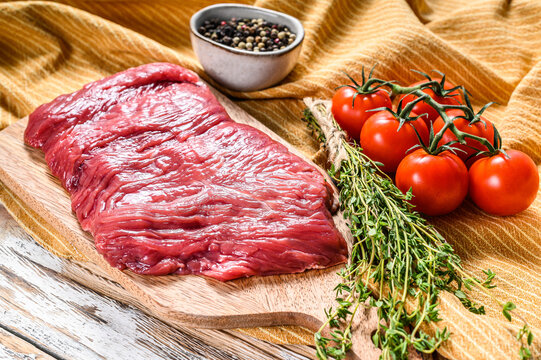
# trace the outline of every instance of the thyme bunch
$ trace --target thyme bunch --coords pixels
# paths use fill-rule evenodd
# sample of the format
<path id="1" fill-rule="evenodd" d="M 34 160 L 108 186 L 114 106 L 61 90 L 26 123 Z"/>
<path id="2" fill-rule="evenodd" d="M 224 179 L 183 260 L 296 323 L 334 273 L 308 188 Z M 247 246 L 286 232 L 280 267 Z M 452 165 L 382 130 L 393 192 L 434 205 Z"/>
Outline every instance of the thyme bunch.
<path id="1" fill-rule="evenodd" d="M 363 154 L 362 149 L 348 142 L 341 131 L 337 141 L 336 131 L 340 127 L 332 120 L 332 129 L 326 133 L 312 112 L 307 108 L 304 113 L 305 120 L 324 145 L 329 143 L 342 148 L 332 150 L 343 154 L 332 166 L 329 173 L 339 189 L 340 206 L 354 239 L 348 265 L 339 272 L 342 282 L 335 287 L 337 304 L 326 311 L 327 320 L 314 335 L 317 355 L 320 359 L 334 358 L 343 360 L 353 344 L 351 331 L 353 319 L 360 306 L 368 302 L 368 306 L 376 307 L 379 319 L 378 328 L 371 340 L 381 349 L 381 359 L 408 359 L 408 350 L 412 347 L 421 353 L 433 353 L 451 336 L 446 327 L 431 334 L 426 331 L 426 325 L 439 321 L 438 297 L 442 291 L 454 294 L 469 311 L 476 314 L 485 314 L 484 306 L 476 303 L 469 297 L 469 291 L 476 287 L 490 296 L 488 289 L 495 287 L 492 282 L 496 274 L 489 270 L 484 271 L 484 279 L 472 277 L 463 270 L 460 258 L 435 228 L 413 210 L 408 201 L 412 196 L 411 192 L 403 194 L 386 174 L 380 171 L 376 163 Z M 502 307 L 504 315 L 511 321 L 510 312 L 516 307 L 512 302 L 502 303 L 496 300 Z M 527 338 L 527 342 L 530 346 L 533 336 L 526 325 L 517 339 Z M 521 358 L 526 359 L 531 355 L 527 347 L 521 346 Z M 315 108 L 324 113 L 328 112 L 323 104 L 316 104 Z M 328 326 L 330 335 L 322 335 Z"/>

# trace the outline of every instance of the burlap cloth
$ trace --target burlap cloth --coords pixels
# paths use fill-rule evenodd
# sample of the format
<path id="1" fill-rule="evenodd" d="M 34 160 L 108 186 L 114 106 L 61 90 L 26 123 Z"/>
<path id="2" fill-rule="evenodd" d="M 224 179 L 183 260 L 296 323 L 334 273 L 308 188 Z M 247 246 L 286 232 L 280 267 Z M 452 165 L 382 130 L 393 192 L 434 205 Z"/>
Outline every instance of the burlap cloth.
<path id="1" fill-rule="evenodd" d="M 541 1 L 472 0 L 406 1 L 395 0 L 357 1 L 345 0 L 319 1 L 263 0 L 254 4 L 287 13 L 300 19 L 305 26 L 306 36 L 299 62 L 291 74 L 278 86 L 254 93 L 224 93 L 237 98 L 239 105 L 289 142 L 309 154 L 314 154 L 318 146 L 299 118 L 303 107 L 301 99 L 307 96 L 330 98 L 334 88 L 347 80 L 341 70 L 359 78 L 362 65 L 370 67 L 377 62 L 376 76 L 398 80 L 405 84 L 418 79 L 409 69 L 445 71 L 454 84 L 463 84 L 473 93 L 474 107 L 489 101 L 499 102 L 485 113 L 499 128 L 507 147 L 521 150 L 532 156 L 538 165 L 541 160 Z M 189 35 L 189 18 L 197 10 L 214 2 L 199 0 L 169 1 L 74 1 L 62 4 L 49 2 L 0 2 L 0 129 L 27 115 L 36 107 L 60 94 L 75 91 L 86 83 L 139 64 L 160 61 L 177 63 L 195 70 L 208 81 L 191 49 Z M 432 220 L 463 258 L 466 268 L 476 272 L 489 267 L 498 274 L 496 296 L 517 303 L 518 313 L 529 321 L 537 337 L 541 337 L 541 196 L 530 209 L 516 216 L 503 218 L 485 215 L 468 202 L 453 214 Z M 516 328 L 510 326 L 487 298 L 478 295 L 477 300 L 490 306 L 486 316 L 472 316 L 452 297 L 442 297 L 442 317 L 454 336 L 440 351 L 444 356 L 455 359 L 509 359 L 517 357 L 518 348 L 513 338 Z M 0 200 L 19 222 L 42 245 L 59 256 L 80 258 L 71 245 L 58 237 L 57 232 L 0 184 Z M 281 343 L 311 343 L 311 333 L 304 329 L 293 327 L 242 329 L 254 336 Z M 539 355 L 538 343 L 535 352 Z"/>

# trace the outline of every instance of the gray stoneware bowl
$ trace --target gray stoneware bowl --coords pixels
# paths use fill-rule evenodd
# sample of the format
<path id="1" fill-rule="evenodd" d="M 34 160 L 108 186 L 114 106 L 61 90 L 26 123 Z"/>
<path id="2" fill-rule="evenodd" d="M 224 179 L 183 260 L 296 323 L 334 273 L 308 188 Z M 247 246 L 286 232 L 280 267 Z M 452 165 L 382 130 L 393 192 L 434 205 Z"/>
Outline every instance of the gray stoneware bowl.
<path id="1" fill-rule="evenodd" d="M 232 90 L 241 91 L 253 91 L 270 87 L 285 78 L 293 68 L 297 61 L 304 37 L 304 28 L 298 19 L 282 13 L 252 6 L 237 4 L 217 4 L 205 8 L 192 15 L 190 22 L 191 34 L 190 34 L 192 46 L 206 73 L 219 83 Z M 239 18 L 262 18 L 270 22 L 286 25 L 296 36 L 294 42 L 281 50 L 270 52 L 258 53 L 232 48 L 216 42 L 203 36 L 197 30 L 205 20 L 216 18 L 227 20 L 234 17 Z"/>

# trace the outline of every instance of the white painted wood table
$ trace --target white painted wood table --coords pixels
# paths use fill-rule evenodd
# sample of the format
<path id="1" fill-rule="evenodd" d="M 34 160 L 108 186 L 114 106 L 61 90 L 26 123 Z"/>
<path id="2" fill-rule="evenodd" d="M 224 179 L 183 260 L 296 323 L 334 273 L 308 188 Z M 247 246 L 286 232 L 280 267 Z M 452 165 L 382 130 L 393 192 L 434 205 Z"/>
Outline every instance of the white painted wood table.
<path id="1" fill-rule="evenodd" d="M 136 308 L 136 302 L 117 284 L 100 276 L 98 271 L 89 271 L 88 266 L 56 257 L 44 249 L 25 233 L 0 204 L 0 359 L 65 359 L 90 360 L 94 359 L 137 360 L 164 359 L 306 359 L 313 356 L 313 350 L 307 346 L 279 346 L 249 337 L 235 331 L 174 328 Z M 84 284 L 105 284 L 94 290 L 84 286 Z M 131 299 L 128 305 L 112 298 Z"/>

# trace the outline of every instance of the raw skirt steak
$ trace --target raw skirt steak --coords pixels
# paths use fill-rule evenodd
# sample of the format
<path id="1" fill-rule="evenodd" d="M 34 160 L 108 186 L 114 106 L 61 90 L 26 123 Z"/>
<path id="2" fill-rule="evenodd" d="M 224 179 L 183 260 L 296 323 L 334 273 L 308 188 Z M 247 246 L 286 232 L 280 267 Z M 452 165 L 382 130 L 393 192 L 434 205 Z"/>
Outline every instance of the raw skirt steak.
<path id="1" fill-rule="evenodd" d="M 201 274 L 223 281 L 247 276 L 302 272 L 307 269 L 327 267 L 345 261 L 347 253 L 346 243 L 335 227 L 329 209 L 331 203 L 329 186 L 318 170 L 257 129 L 233 121 L 209 90 L 193 72 L 173 64 L 157 63 L 133 68 L 87 85 L 77 92 L 61 96 L 35 110 L 30 116 L 25 138 L 26 144 L 43 149 L 47 164 L 71 195 L 72 207 L 82 227 L 94 236 L 96 248 L 112 266 L 122 269 L 128 268 L 137 274 Z"/>

